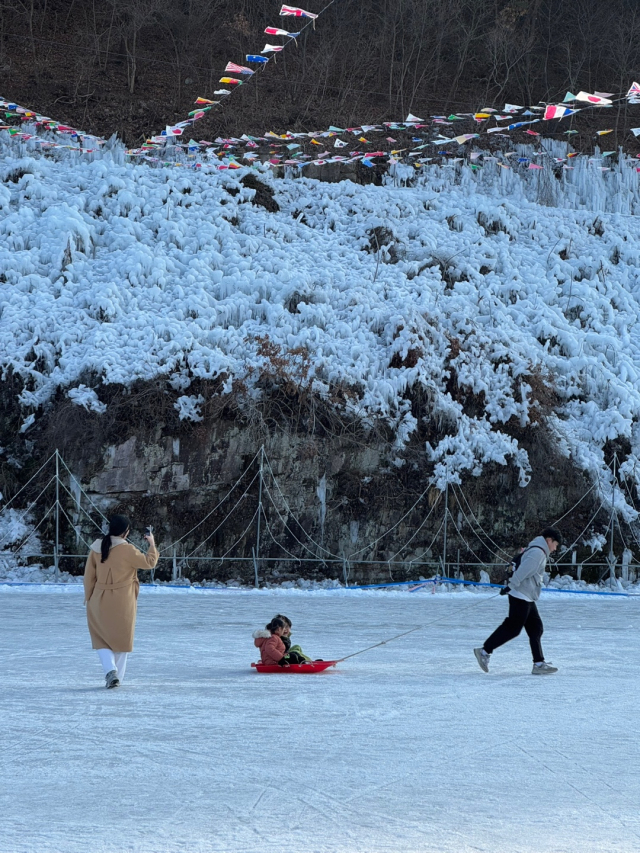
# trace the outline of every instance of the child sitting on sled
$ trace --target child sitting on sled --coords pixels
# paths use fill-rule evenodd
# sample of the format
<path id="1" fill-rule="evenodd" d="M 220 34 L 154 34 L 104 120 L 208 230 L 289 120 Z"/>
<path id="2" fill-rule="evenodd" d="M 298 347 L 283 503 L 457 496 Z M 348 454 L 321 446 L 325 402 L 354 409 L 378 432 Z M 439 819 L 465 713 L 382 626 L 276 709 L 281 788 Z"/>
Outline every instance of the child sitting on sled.
<path id="1" fill-rule="evenodd" d="M 291 631 L 291 621 L 286 617 L 276 616 L 266 626 L 264 630 L 254 631 L 254 645 L 261 650 L 261 664 L 286 666 L 293 664 L 304 663 L 311 660 L 295 647 L 291 648 L 291 642 L 289 638 Z"/>
<path id="2" fill-rule="evenodd" d="M 286 658 L 286 648 L 282 638 L 285 631 L 285 622 L 280 618 L 276 617 L 268 624 L 264 630 L 258 630 L 253 633 L 254 641 L 254 645 L 260 649 L 261 659 L 261 663 L 265 665 L 276 665 L 285 666 L 289 663 Z"/>
<path id="3" fill-rule="evenodd" d="M 300 645 L 291 645 L 291 639 L 292 623 L 290 619 L 284 615 L 280 614 L 273 618 L 281 620 L 285 623 L 285 630 L 281 638 L 286 648 L 286 657 L 288 663 L 303 663 L 310 662 L 312 659 L 303 653 Z"/>

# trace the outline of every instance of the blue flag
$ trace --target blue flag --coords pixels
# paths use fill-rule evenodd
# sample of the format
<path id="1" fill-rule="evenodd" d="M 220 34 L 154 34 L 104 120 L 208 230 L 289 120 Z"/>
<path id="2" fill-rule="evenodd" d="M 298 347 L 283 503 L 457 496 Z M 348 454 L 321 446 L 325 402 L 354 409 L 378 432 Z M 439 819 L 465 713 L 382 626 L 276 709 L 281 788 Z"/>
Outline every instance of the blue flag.
<path id="1" fill-rule="evenodd" d="M 260 55 L 246 55 L 246 61 L 249 62 L 264 64 L 270 60 L 268 58 Z"/>

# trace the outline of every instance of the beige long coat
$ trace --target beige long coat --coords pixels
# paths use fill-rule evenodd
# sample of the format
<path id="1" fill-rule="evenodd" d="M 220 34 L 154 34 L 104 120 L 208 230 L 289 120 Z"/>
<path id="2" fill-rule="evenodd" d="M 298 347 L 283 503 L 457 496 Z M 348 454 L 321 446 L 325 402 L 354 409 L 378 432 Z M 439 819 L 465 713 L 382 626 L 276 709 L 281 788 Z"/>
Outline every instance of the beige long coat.
<path id="1" fill-rule="evenodd" d="M 150 545 L 146 555 L 125 540 L 118 537 L 112 537 L 112 546 L 106 561 L 101 563 L 100 538 L 93 543 L 85 566 L 84 579 L 85 598 L 88 625 L 94 649 L 110 649 L 115 652 L 132 652 L 135 627 L 139 586 L 136 570 L 154 568 L 160 555 L 154 545 Z"/>

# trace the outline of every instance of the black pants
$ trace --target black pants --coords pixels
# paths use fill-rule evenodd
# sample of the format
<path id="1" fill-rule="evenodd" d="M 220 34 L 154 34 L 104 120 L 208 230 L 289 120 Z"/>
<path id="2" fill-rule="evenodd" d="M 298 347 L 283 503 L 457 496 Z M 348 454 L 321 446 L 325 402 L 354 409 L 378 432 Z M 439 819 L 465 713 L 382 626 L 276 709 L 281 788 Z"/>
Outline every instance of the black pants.
<path id="1" fill-rule="evenodd" d="M 544 658 L 541 645 L 541 639 L 543 632 L 543 625 L 535 602 L 528 602 L 513 596 L 509 595 L 509 615 L 485 642 L 483 648 L 489 654 L 499 647 L 518 636 L 524 628 L 528 636 L 534 662 L 543 662 Z"/>

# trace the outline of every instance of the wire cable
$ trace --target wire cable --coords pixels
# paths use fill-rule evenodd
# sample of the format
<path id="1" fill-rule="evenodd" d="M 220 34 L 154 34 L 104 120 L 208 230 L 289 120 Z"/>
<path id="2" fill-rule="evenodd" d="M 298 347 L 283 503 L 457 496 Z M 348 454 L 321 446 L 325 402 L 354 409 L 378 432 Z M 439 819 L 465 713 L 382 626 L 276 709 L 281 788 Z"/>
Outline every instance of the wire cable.
<path id="1" fill-rule="evenodd" d="M 38 470 L 19 490 L 1 509 L 0 512 L 3 512 L 10 507 L 13 502 L 26 488 L 42 471 L 55 456 L 55 451 Z"/>
<path id="2" fill-rule="evenodd" d="M 239 543 L 246 535 L 252 526 L 259 512 L 259 508 L 257 508 L 245 529 L 238 539 L 232 544 L 222 556 L 218 558 L 213 558 L 218 560 L 223 561 L 228 555 Z"/>
<path id="3" fill-rule="evenodd" d="M 22 541 L 14 550 L 14 553 L 17 555 L 22 549 L 26 543 L 37 531 L 51 513 L 55 506 L 55 501 L 42 517 L 40 521 L 28 534 Z"/>
<path id="4" fill-rule="evenodd" d="M 103 519 L 103 520 L 108 522 L 108 519 L 96 504 L 91 499 L 76 476 L 73 474 L 62 456 L 58 452 L 58 457 L 69 474 L 72 479 L 76 482 L 81 492 L 91 505 L 99 514 Z M 75 495 L 72 496 L 75 501 Z"/>
<path id="5" fill-rule="evenodd" d="M 26 509 L 22 512 L 20 516 L 20 520 L 24 520 L 26 516 L 46 491 L 56 479 L 55 474 L 49 481 L 39 494 Z M 11 534 L 9 530 L 0 540 L 0 546 Z"/>
<path id="6" fill-rule="evenodd" d="M 583 530 L 573 542 L 572 544 L 567 547 L 568 551 L 572 550 L 579 541 L 584 535 L 600 512 L 600 511 L 604 509 L 602 501 L 601 501 L 598 507 L 593 515 Z M 588 561 L 588 557 L 583 563 Z"/>
<path id="7" fill-rule="evenodd" d="M 268 533 L 274 544 L 283 550 L 287 555 L 295 560 L 300 563 L 302 562 L 302 558 L 298 557 L 289 551 L 280 543 L 276 540 L 272 532 L 271 527 L 269 523 L 265 513 L 263 511 L 263 517 L 266 529 Z"/>
<path id="8" fill-rule="evenodd" d="M 98 524 L 88 511 L 83 507 L 81 503 L 77 503 L 75 496 L 66 486 L 60 479 L 59 484 L 62 488 L 74 501 L 78 507 L 79 510 L 83 512 L 102 534 L 102 526 Z"/>
<path id="9" fill-rule="evenodd" d="M 626 478 L 623 478 L 622 483 L 623 483 L 623 487 L 626 492 L 631 507 L 635 510 L 634 503 L 634 499 L 629 486 L 628 485 Z M 636 531 L 631 523 L 627 522 L 627 525 L 636 544 L 640 547 L 640 539 Z"/>
<path id="10" fill-rule="evenodd" d="M 333 553 L 328 549 L 316 542 L 304 529 L 292 511 L 279 485 L 272 468 L 268 457 L 265 451 L 265 460 L 274 482 L 274 484 L 284 503 L 286 510 L 294 519 L 307 538 L 317 547 L 336 559 L 342 559 L 342 556 Z M 428 492 L 431 487 L 429 484 L 422 493 L 406 513 L 390 528 L 370 543 L 362 547 L 350 554 L 349 559 L 351 559 L 358 554 L 371 549 L 402 523 L 410 514 Z M 409 543 L 407 541 L 403 548 Z M 409 541 L 414 538 L 416 534 L 413 536 Z"/>
<path id="11" fill-rule="evenodd" d="M 229 497 L 245 476 L 249 471 L 257 458 L 260 452 L 259 450 L 231 488 L 227 493 L 210 512 L 209 512 L 191 529 L 169 545 L 159 551 L 159 553 L 163 553 L 169 550 L 186 538 L 192 533 L 212 515 L 216 512 Z M 255 478 L 251 481 L 253 483 Z"/>
<path id="12" fill-rule="evenodd" d="M 504 555 L 509 562 L 513 557 L 499 546 L 482 527 L 477 517 L 473 512 L 462 490 L 458 488 L 465 500 L 470 512 L 475 519 L 478 526 L 484 535 L 498 551 L 490 549 L 474 529 L 464 509 L 461 504 L 455 489 L 455 483 L 452 490 L 457 504 L 472 532 L 484 547 L 488 550 L 501 561 L 504 559 L 500 554 Z"/>
<path id="13" fill-rule="evenodd" d="M 302 547 L 316 559 L 322 559 L 303 542 L 297 537 L 280 512 L 266 483 L 262 484 L 280 520 L 285 528 L 298 543 Z M 330 557 L 337 557 L 325 549 L 323 549 Z M 303 531 L 308 536 L 297 520 L 293 516 L 296 523 L 300 526 Z M 313 541 L 311 537 L 307 537 Z M 341 557 L 337 559 L 342 559 Z"/>
<path id="14" fill-rule="evenodd" d="M 433 505 L 430 509 L 428 513 L 414 533 L 394 555 L 389 560 L 389 562 L 393 561 L 415 538 L 418 534 L 438 505 L 442 497 L 442 492 L 440 492 L 437 497 Z M 435 536 L 431 544 L 427 550 L 429 550 L 435 540 Z M 438 531 L 441 529 L 444 523 L 444 518 L 442 524 Z"/>
<path id="15" fill-rule="evenodd" d="M 64 508 L 62 504 L 58 501 L 59 507 L 71 527 L 75 532 L 77 537 L 81 540 L 87 549 L 91 550 L 91 544 L 86 541 L 82 535 L 78 530 Z"/>
<path id="16" fill-rule="evenodd" d="M 593 490 L 599 484 L 599 479 L 596 479 L 590 488 L 570 509 L 557 519 L 553 522 L 552 526 L 556 526 L 561 521 L 568 515 L 574 511 L 577 507 Z"/>
<path id="17" fill-rule="evenodd" d="M 451 614 L 446 614 L 443 616 L 432 620 L 424 625 L 418 626 L 409 630 L 344 657 L 337 660 L 336 663 L 342 662 L 346 660 L 370 650 L 376 648 L 413 633 L 417 631 L 429 628 L 447 618 L 451 618 Z M 456 615 L 484 604 L 498 597 L 501 594 L 498 592 L 457 611 Z"/>
<path id="18" fill-rule="evenodd" d="M 451 522 L 456 530 L 461 539 L 464 543 L 469 551 L 471 552 L 481 566 L 485 563 L 477 554 L 471 547 L 459 529 L 453 517 L 451 515 Z"/>
<path id="19" fill-rule="evenodd" d="M 220 528 L 224 524 L 248 493 L 251 487 L 259 475 L 257 471 L 253 478 L 243 493 L 219 524 L 214 529 L 193 551 L 186 555 L 184 559 L 188 559 L 194 555 Z M 208 518 L 211 513 L 206 516 Z M 201 522 L 195 527 L 198 527 Z"/>

